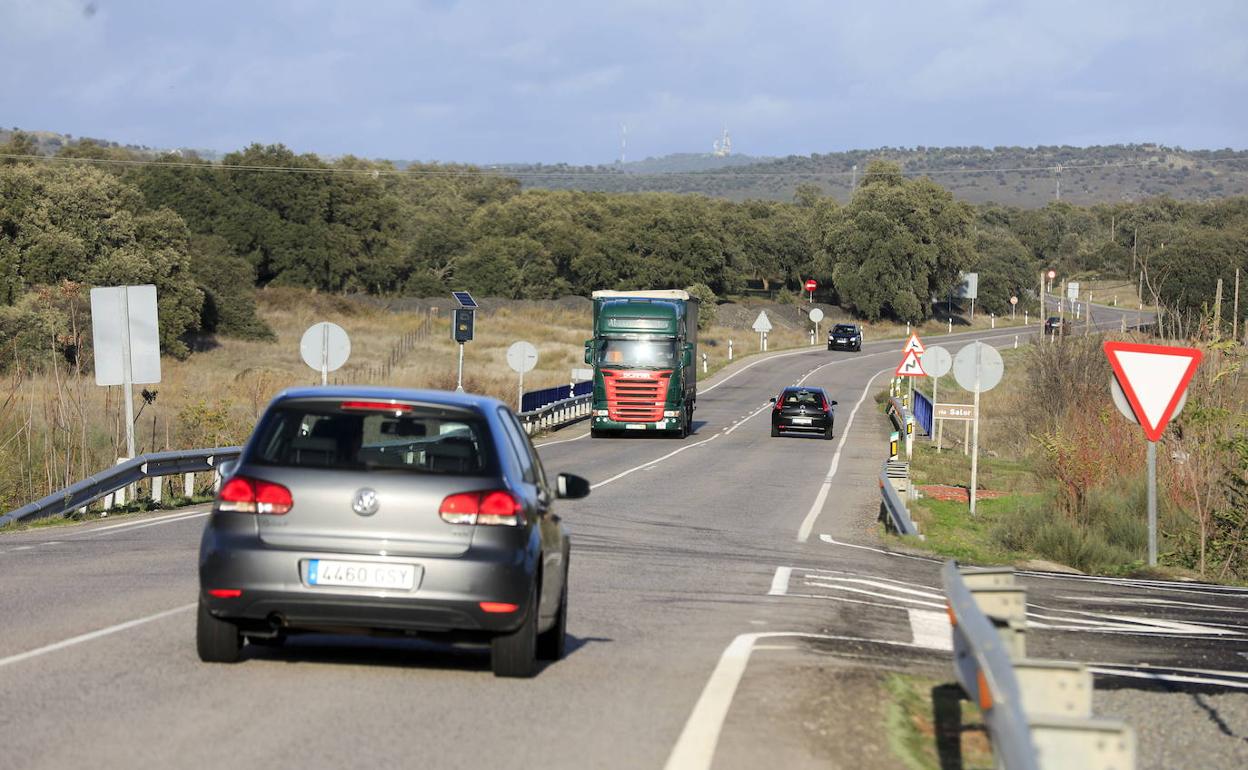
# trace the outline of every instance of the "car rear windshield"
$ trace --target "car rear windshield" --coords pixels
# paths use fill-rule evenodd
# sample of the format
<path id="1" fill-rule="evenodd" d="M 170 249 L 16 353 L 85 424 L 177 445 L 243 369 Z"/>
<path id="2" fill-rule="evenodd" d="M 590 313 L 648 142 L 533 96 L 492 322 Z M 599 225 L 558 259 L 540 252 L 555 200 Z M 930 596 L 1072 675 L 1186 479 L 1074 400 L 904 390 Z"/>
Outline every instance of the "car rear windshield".
<path id="1" fill-rule="evenodd" d="M 834 327 L 834 333 L 839 334 L 852 334 L 856 333 L 856 327 L 852 325 L 838 325 Z"/>
<path id="2" fill-rule="evenodd" d="M 492 444 L 486 419 L 473 412 L 446 409 L 434 406 L 400 405 L 391 410 L 382 410 L 370 402 L 298 402 L 280 404 L 270 409 L 259 426 L 246 461 L 262 465 L 309 468 L 360 470 L 387 470 L 420 473 L 465 475 L 491 475 L 494 471 Z"/>
<path id="3" fill-rule="evenodd" d="M 783 404 L 786 406 L 813 406 L 822 408 L 823 400 L 821 393 L 814 391 L 803 390 L 799 391 L 786 391 L 783 396 Z"/>

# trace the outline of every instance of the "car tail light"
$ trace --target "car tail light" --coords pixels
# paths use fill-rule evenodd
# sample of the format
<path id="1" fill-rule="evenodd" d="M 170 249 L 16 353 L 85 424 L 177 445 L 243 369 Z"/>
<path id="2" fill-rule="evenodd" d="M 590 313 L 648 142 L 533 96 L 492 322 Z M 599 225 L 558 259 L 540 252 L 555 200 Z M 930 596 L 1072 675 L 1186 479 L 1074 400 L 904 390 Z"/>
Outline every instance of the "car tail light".
<path id="1" fill-rule="evenodd" d="M 774 411 L 779 412 L 782 410 L 783 402 L 783 394 L 776 399 Z"/>
<path id="2" fill-rule="evenodd" d="M 374 411 L 397 413 L 411 412 L 413 407 L 411 405 L 384 401 L 347 401 L 341 403 L 339 407 L 345 410 Z"/>
<path id="3" fill-rule="evenodd" d="M 524 523 L 523 506 L 516 497 L 506 490 L 492 490 L 488 491 L 452 494 L 444 499 L 439 509 L 439 515 L 446 523 L 493 526 L 517 526 Z"/>
<path id="4" fill-rule="evenodd" d="M 208 592 L 211 597 L 218 598 L 240 598 L 242 594 L 242 589 L 210 589 Z"/>
<path id="5" fill-rule="evenodd" d="M 282 515 L 288 513 L 293 506 L 293 500 L 290 490 L 279 484 L 241 476 L 235 476 L 227 481 L 221 488 L 217 496 L 216 506 L 219 511 L 272 515 Z"/>
<path id="6" fill-rule="evenodd" d="M 518 609 L 518 605 L 512 603 L 483 601 L 479 603 L 480 608 L 487 613 L 509 613 L 514 612 Z"/>
<path id="7" fill-rule="evenodd" d="M 827 412 L 830 411 L 830 407 L 825 395 L 821 395 L 822 407 L 823 411 Z"/>

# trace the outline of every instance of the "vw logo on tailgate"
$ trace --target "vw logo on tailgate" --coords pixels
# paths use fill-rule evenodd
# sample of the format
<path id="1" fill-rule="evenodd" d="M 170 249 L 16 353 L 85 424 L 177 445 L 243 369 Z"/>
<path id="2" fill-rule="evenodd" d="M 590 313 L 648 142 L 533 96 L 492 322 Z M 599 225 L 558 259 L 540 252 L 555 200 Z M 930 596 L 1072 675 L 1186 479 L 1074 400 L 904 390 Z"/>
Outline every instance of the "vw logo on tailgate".
<path id="1" fill-rule="evenodd" d="M 364 488 L 357 491 L 354 495 L 352 503 L 352 510 L 357 514 L 363 516 L 370 516 L 376 513 L 379 508 L 379 502 L 377 494 L 374 489 Z"/>

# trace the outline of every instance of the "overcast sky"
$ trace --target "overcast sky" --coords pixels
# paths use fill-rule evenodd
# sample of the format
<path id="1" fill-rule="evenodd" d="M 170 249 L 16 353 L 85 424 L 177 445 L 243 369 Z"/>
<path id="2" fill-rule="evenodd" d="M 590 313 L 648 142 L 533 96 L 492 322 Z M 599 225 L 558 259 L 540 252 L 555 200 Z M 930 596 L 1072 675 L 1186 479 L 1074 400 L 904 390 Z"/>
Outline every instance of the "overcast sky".
<path id="1" fill-rule="evenodd" d="M 440 161 L 610 162 L 619 156 L 621 125 L 627 125 L 629 160 L 675 152 L 705 152 L 726 125 L 738 153 L 781 155 L 893 146 L 1160 143 L 1195 148 L 1248 147 L 1248 3 L 1243 0 L 964 0 L 763 2 L 652 0 L 415 1 L 347 0 L 148 2 L 113 0 L 0 0 L 0 126 L 51 130 L 158 147 L 188 146 L 227 151 L 254 142 L 285 144 L 298 151 Z"/>

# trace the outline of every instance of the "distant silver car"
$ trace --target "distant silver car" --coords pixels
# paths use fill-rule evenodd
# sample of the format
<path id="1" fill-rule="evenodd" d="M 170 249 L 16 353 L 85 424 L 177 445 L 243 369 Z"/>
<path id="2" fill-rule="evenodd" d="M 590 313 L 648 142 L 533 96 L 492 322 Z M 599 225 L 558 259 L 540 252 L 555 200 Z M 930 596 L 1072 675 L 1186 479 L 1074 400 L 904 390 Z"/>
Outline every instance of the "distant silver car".
<path id="1" fill-rule="evenodd" d="M 274 398 L 221 487 L 201 540 L 197 651 L 204 662 L 236 662 L 245 642 L 279 646 L 291 632 L 321 632 L 419 636 L 450 641 L 489 642 L 493 672 L 499 676 L 532 676 L 539 660 L 564 656 L 570 540 L 551 506 L 554 498 L 582 498 L 590 492 L 587 480 L 565 473 L 549 484 L 539 458 L 513 411 L 495 399 L 447 392 L 345 387 L 291 389 Z"/>

